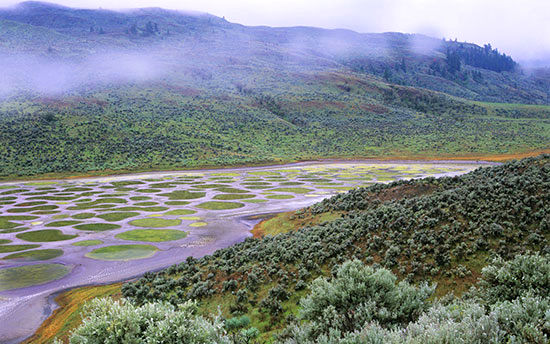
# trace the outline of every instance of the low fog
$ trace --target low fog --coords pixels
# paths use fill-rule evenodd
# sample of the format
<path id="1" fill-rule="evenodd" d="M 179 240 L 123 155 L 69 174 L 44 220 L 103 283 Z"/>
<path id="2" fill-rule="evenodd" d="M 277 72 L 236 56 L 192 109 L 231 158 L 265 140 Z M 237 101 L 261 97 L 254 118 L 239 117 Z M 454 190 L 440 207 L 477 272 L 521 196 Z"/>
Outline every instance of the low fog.
<path id="1" fill-rule="evenodd" d="M 167 12 L 154 11 L 118 12 L 100 11 L 103 25 L 112 25 L 99 35 L 97 27 L 79 26 L 71 22 L 73 13 L 86 11 L 73 11 L 63 19 L 69 23 L 54 30 L 35 25 L 32 29 L 17 27 L 13 36 L 0 36 L 0 98 L 27 91 L 48 95 L 60 95 L 92 87 L 174 80 L 180 84 L 191 79 L 200 88 L 232 87 L 234 83 L 243 84 L 263 70 L 285 73 L 326 70 L 344 66 L 353 57 L 366 58 L 380 69 L 380 64 L 400 64 L 404 56 L 421 61 L 428 55 L 431 59 L 444 56 L 442 35 L 447 31 L 433 24 L 446 16 L 435 10 L 443 7 L 428 0 L 423 1 L 427 6 L 414 21 L 414 12 L 410 12 L 410 20 L 392 24 L 393 19 L 409 7 L 399 0 L 389 1 L 383 5 L 345 0 L 337 6 L 322 0 L 311 7 L 308 16 L 301 15 L 305 1 L 298 1 L 293 5 L 283 0 L 283 4 L 270 15 L 263 14 L 253 18 L 226 18 L 231 21 L 252 24 L 290 25 L 301 24 L 324 27 L 348 27 L 355 30 L 322 30 L 304 26 L 274 29 L 263 26 L 245 28 L 219 20 L 213 24 L 208 16 L 203 17 L 194 12 L 187 12 L 175 21 L 164 21 Z M 534 35 L 544 42 L 512 57 L 518 61 L 529 61 L 524 66 L 547 66 L 544 39 L 550 39 L 550 32 L 548 36 Z M 190 2 L 177 7 L 175 3 L 160 0 L 156 2 L 116 2 L 118 7 L 153 5 L 194 10 L 199 6 Z M 498 11 L 489 11 L 485 3 L 467 17 L 472 21 L 481 14 L 487 15 L 489 24 Z M 207 0 L 202 10 L 222 16 L 227 8 L 220 3 L 216 11 L 213 0 Z M 234 10 L 241 9 L 241 15 L 254 12 L 258 5 L 236 1 Z M 414 35 L 392 34 L 364 35 L 361 31 L 403 31 L 426 33 Z M 151 32 L 144 32 L 145 22 L 139 22 L 141 16 L 148 16 L 146 20 L 159 20 L 158 28 Z M 72 6 L 93 7 L 102 4 L 101 0 L 80 0 L 67 4 Z M 498 42 L 496 34 L 494 39 L 487 39 L 493 47 L 508 53 Z M 497 25 L 480 30 L 480 35 L 488 35 L 497 31 Z M 467 35 L 473 28 L 455 26 L 456 31 Z M 327 21 L 326 13 L 316 16 L 322 10 L 331 11 L 334 22 Z M 285 18 L 280 9 L 290 10 L 294 8 L 300 8 Z M 206 85 L 213 76 L 222 82 Z M 52 40 L 44 42 L 35 39 L 41 35 Z M 53 27 L 59 16 L 46 23 Z M 478 44 L 480 40 L 457 36 Z M 550 26 L 541 24 L 540 31 L 548 30 Z M 453 11 L 453 1 L 449 1 L 448 11 Z M 466 0 L 464 8 L 475 9 Z M 431 21 L 425 18 L 424 13 L 431 13 Z M 529 25 L 537 25 L 537 15 Z M 12 3 L 0 0 L 0 6 Z M 128 30 L 134 22 L 134 34 Z M 413 56 L 401 49 L 409 49 Z M 507 42 L 514 42 L 512 35 Z M 170 12 L 168 17 L 178 15 Z M 92 17 L 92 24 L 98 17 Z M 4 35 L 10 35 L 9 29 Z"/>
<path id="2" fill-rule="evenodd" d="M 140 82 L 156 80 L 169 74 L 167 66 L 160 63 L 157 56 L 145 53 L 107 53 L 92 56 L 80 61 L 70 61 L 55 59 L 43 56 L 29 55 L 0 55 L 0 64 L 3 68 L 0 74 L 0 96 L 12 94 L 21 91 L 31 91 L 48 95 L 55 95 L 67 92 L 86 85 L 93 85 L 98 86 L 111 84 Z"/>
<path id="3" fill-rule="evenodd" d="M 70 54 L 72 43 L 59 42 L 65 53 L 56 50 L 59 46 L 50 46 L 51 51 L 45 51 L 41 48 L 32 53 L 10 52 L 4 48 L 0 53 L 0 98 L 28 92 L 50 96 L 59 96 L 103 86 L 123 85 L 167 81 L 206 88 L 213 75 L 224 81 L 215 85 L 230 88 L 236 83 L 241 83 L 263 68 L 269 67 L 273 71 L 287 72 L 326 71 L 332 68 L 342 67 L 341 60 L 350 56 L 360 55 L 375 59 L 387 58 L 391 54 L 393 35 L 363 35 L 347 30 L 321 30 L 306 28 L 275 30 L 264 28 L 251 28 L 242 37 L 234 27 L 231 33 L 214 34 L 215 38 L 199 36 L 191 38 L 181 34 L 168 37 L 166 41 L 160 37 L 135 39 L 131 48 L 114 45 L 98 46 L 99 52 L 82 52 Z M 408 42 L 408 48 L 416 54 L 433 56 L 443 41 L 420 35 L 409 36 L 399 35 L 399 39 Z M 129 38 L 125 36 L 120 42 L 128 42 Z M 93 40 L 98 38 L 92 35 L 88 39 Z M 261 68 L 251 67 L 260 63 Z"/>

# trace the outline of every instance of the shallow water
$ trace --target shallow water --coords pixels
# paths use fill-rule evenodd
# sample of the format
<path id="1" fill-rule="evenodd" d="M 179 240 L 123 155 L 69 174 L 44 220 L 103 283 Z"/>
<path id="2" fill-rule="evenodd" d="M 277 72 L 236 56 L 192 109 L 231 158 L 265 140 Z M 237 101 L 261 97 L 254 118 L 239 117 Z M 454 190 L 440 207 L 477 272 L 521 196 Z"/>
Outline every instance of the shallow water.
<path id="1" fill-rule="evenodd" d="M 301 163 L 278 166 L 196 171 L 147 173 L 109 177 L 33 182 L 0 183 L 0 216 L 36 216 L 32 219 L 11 221 L 18 226 L 0 232 L 0 239 L 12 240 L 8 245 L 39 244 L 39 249 L 62 249 L 64 255 L 45 261 L 29 261 L 2 259 L 13 253 L 0 253 L 0 266 L 1 270 L 28 265 L 48 263 L 63 264 L 72 270 L 64 277 L 41 284 L 0 292 L 0 342 L 14 342 L 31 334 L 50 313 L 52 306 L 48 296 L 63 290 L 89 284 L 110 283 L 138 276 L 148 271 L 161 269 L 184 260 L 189 256 L 199 257 L 239 242 L 250 236 L 250 230 L 260 219 L 252 219 L 251 215 L 293 210 L 308 206 L 333 195 L 356 187 L 411 178 L 452 176 L 465 173 L 485 164 L 480 162 L 424 162 L 336 161 L 319 163 Z M 185 231 L 187 236 L 179 240 L 160 242 L 127 241 L 116 237 L 120 233 L 140 228 L 138 219 L 166 219 L 171 226 L 161 228 Z M 110 261 L 88 258 L 87 254 L 101 246 L 143 244 L 155 246 L 158 250 L 151 256 L 143 259 Z M 66 235 L 78 235 L 70 240 L 31 243 L 17 237 L 18 234 L 45 229 L 59 229 Z M 125 207 L 138 207 L 136 216 L 112 222 L 96 217 L 75 220 L 74 215 L 80 213 L 107 214 Z M 97 223 L 114 223 L 119 228 L 102 231 L 79 230 L 78 225 Z M 186 191 L 199 198 L 183 199 L 178 202 L 190 202 L 184 205 L 174 205 L 174 196 L 187 197 L 180 191 Z M 75 246 L 71 244 L 84 240 L 100 240 L 102 244 L 93 246 Z M 184 216 L 166 213 L 178 209 L 188 209 L 190 214 Z M 234 209 L 211 210 L 213 200 L 215 207 L 234 206 Z M 81 221 L 76 224 L 57 221 Z M 146 209 L 149 207 L 162 207 L 166 209 Z M 244 198 L 229 195 L 249 195 Z M 87 205 L 90 209 L 75 209 Z"/>

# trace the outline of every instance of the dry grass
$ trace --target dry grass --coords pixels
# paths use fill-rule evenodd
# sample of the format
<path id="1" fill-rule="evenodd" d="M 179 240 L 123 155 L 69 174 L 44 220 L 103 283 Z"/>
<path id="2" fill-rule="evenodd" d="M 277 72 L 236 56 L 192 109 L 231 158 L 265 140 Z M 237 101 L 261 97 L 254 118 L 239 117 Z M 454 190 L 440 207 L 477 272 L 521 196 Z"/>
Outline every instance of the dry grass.
<path id="1" fill-rule="evenodd" d="M 99 286 L 91 286 L 74 289 L 62 293 L 55 298 L 56 303 L 60 306 L 53 313 L 38 329 L 30 338 L 23 342 L 23 344 L 40 344 L 51 343 L 56 337 L 67 343 L 70 332 L 81 324 L 81 320 L 82 308 L 84 304 L 94 298 L 101 297 L 111 297 L 117 299 L 121 296 L 120 292 L 122 283 Z"/>
<path id="2" fill-rule="evenodd" d="M 311 226 L 322 223 L 322 222 L 334 220 L 340 218 L 341 213 L 337 212 L 331 213 L 325 213 L 314 216 L 308 215 L 304 217 L 300 217 L 296 216 L 296 212 L 283 212 L 262 221 L 255 226 L 251 232 L 255 238 L 260 238 L 267 235 L 273 236 L 279 234 L 288 232 L 294 230 L 298 230 L 306 226 Z"/>

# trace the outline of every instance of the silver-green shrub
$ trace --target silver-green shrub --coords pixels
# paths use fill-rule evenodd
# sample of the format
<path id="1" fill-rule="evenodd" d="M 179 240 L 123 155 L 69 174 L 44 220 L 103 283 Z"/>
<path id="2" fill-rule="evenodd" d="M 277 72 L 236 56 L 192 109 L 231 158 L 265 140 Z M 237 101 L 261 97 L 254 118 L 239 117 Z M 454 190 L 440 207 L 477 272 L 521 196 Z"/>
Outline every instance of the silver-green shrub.
<path id="1" fill-rule="evenodd" d="M 136 306 L 125 300 L 114 302 L 109 299 L 95 299 L 86 306 L 83 324 L 70 335 L 70 344 L 172 344 L 181 343 L 194 344 L 231 343 L 224 330 L 223 322 L 217 316 L 212 320 L 196 315 L 196 304 L 190 301 L 176 307 L 167 303 L 147 303 L 140 306 Z"/>
<path id="2" fill-rule="evenodd" d="M 292 324 L 287 330 L 287 336 L 281 341 L 287 344 L 402 344 L 495 344 L 499 343 L 518 344 L 522 343 L 545 344 L 550 343 L 550 290 L 548 282 L 550 277 L 550 256 L 532 255 L 521 255 L 508 262 L 497 259 L 483 270 L 483 276 L 478 288 L 464 299 L 457 299 L 448 304 L 436 302 L 416 319 L 388 322 L 383 315 L 388 314 L 386 309 L 380 314 L 380 306 L 389 300 L 400 300 L 418 310 L 423 309 L 415 298 L 400 298 L 395 296 L 395 289 L 391 288 L 391 281 L 395 282 L 395 275 L 382 269 L 376 270 L 362 266 L 360 262 L 347 262 L 340 268 L 338 276 L 331 281 L 319 279 L 313 283 L 312 294 L 302 300 L 304 322 Z M 343 328 L 342 323 L 350 314 L 354 315 L 353 327 Z M 414 295 L 414 287 L 408 286 L 405 290 Z"/>
<path id="3" fill-rule="evenodd" d="M 408 323 L 416 319 L 428 306 L 427 300 L 432 294 L 435 288 L 425 284 L 419 287 L 415 287 L 404 281 L 396 283 L 396 277 L 389 271 L 383 268 L 377 269 L 365 265 L 359 260 L 345 262 L 339 269 L 335 277 L 330 281 L 324 278 L 318 278 L 312 283 L 311 294 L 302 300 L 300 315 L 301 319 L 309 321 L 311 326 L 309 328 L 313 339 L 323 334 L 340 332 L 344 333 L 360 329 L 367 322 L 376 322 L 386 327 L 391 327 Z"/>
<path id="4" fill-rule="evenodd" d="M 536 254 L 534 255 L 519 255 L 509 261 L 505 261 L 500 258 L 494 259 L 491 264 L 482 269 L 482 280 L 479 282 L 478 289 L 472 293 L 479 296 L 480 302 L 491 304 L 500 301 L 511 301 L 519 297 L 529 295 L 547 297 L 550 292 L 550 260 L 548 256 Z"/>

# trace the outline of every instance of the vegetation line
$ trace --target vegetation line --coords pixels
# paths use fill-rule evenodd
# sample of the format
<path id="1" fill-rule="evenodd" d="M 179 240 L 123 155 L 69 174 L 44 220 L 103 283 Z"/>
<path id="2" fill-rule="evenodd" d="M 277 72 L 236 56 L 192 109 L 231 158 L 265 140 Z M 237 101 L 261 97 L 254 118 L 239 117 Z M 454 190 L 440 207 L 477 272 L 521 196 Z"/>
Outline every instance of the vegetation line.
<path id="1" fill-rule="evenodd" d="M 375 156 L 333 157 L 315 158 L 299 160 L 275 160 L 263 163 L 248 163 L 228 165 L 203 165 L 191 168 L 185 167 L 170 169 L 156 169 L 114 170 L 92 171 L 84 173 L 70 172 L 48 173 L 30 176 L 18 176 L 14 175 L 6 176 L 0 176 L 0 183 L 31 180 L 47 181 L 52 180 L 61 180 L 80 179 L 100 177 L 112 177 L 148 173 L 153 173 L 188 172 L 207 170 L 217 170 L 234 169 L 252 167 L 275 167 L 283 165 L 288 165 L 304 163 L 319 163 L 339 161 L 362 161 L 366 162 L 370 161 L 374 162 L 381 161 L 385 162 L 400 161 L 423 161 L 427 162 L 432 161 L 456 161 L 462 162 L 466 161 L 487 162 L 503 162 L 515 159 L 519 159 L 536 156 L 542 154 L 550 153 L 550 149 L 546 150 L 542 150 L 519 153 L 484 155 L 424 156 L 416 155 Z"/>

